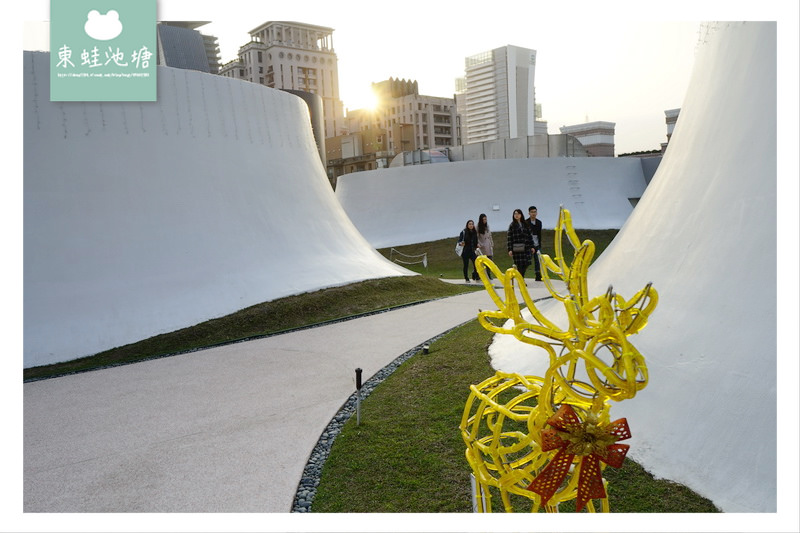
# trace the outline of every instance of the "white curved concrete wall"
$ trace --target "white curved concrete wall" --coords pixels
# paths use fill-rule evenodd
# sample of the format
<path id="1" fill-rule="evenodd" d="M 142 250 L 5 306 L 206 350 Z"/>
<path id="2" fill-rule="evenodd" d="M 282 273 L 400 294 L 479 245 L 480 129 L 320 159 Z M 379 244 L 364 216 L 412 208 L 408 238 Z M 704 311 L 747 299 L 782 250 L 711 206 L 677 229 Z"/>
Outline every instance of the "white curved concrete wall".
<path id="1" fill-rule="evenodd" d="M 769 23 L 723 24 L 699 50 L 685 102 L 667 152 L 647 191 L 617 237 L 589 271 L 591 295 L 603 294 L 610 283 L 626 298 L 652 280 L 661 299 L 647 327 L 631 340 L 645 357 L 650 374 L 649 385 L 635 398 L 613 407 L 612 416 L 627 416 L 632 432 L 630 456 L 658 476 L 684 483 L 728 512 L 776 512 L 776 407 L 776 308 L 776 175 L 776 23 Z M 490 351 L 496 369 L 542 375 L 541 355 L 508 338 L 496 337 Z M 558 316 L 556 304 L 541 306 L 550 317 Z"/>
<path id="2" fill-rule="evenodd" d="M 24 59 L 24 366 L 29 367 L 77 358 L 223 315 L 248 306 L 280 297 L 371 278 L 412 274 L 382 258 L 358 233 L 335 198 L 317 154 L 305 102 L 295 96 L 258 85 L 192 71 L 158 68 L 158 103 L 50 103 L 48 54 L 26 52 Z"/>
<path id="3" fill-rule="evenodd" d="M 519 208 L 527 215 L 529 205 L 536 205 L 544 227 L 553 228 L 557 221 L 558 211 L 561 204 L 572 211 L 584 229 L 620 228 L 634 208 L 628 198 L 641 198 L 646 185 L 639 158 L 585 158 L 541 158 L 467 161 L 389 168 L 349 174 L 340 177 L 337 185 L 336 196 L 355 225 L 369 242 L 377 248 L 423 242 L 457 236 L 469 218 L 476 221 L 481 213 L 486 213 L 492 231 L 506 230 L 511 221 L 513 210 Z"/>

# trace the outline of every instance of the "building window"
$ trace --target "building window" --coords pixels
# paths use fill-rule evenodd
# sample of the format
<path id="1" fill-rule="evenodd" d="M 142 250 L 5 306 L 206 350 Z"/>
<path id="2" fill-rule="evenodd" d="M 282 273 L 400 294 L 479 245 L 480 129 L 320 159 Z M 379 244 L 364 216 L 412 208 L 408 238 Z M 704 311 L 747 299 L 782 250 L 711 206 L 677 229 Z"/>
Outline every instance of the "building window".
<path id="1" fill-rule="evenodd" d="M 263 59 L 262 52 L 260 51 L 257 52 L 258 58 L 258 63 L 263 62 Z"/>

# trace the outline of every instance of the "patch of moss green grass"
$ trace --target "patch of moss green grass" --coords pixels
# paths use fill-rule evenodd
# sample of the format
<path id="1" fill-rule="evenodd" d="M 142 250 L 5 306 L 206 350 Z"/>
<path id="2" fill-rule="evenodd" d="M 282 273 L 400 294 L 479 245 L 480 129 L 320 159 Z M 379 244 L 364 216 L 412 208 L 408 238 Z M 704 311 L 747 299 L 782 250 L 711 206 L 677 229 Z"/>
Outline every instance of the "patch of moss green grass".
<path id="1" fill-rule="evenodd" d="M 429 354 L 418 354 L 401 365 L 361 403 L 360 426 L 352 416 L 337 437 L 323 469 L 320 485 L 312 506 L 313 512 L 468 512 L 472 509 L 469 488 L 469 469 L 464 456 L 464 445 L 458 429 L 470 383 L 479 383 L 491 375 L 486 349 L 491 338 L 475 321 L 431 344 Z"/>
<path id="2" fill-rule="evenodd" d="M 478 286 L 454 285 L 424 276 L 408 276 L 376 279 L 283 298 L 249 307 L 229 315 L 175 331 L 158 335 L 138 342 L 115 348 L 87 357 L 60 363 L 24 369 L 23 380 L 40 379 L 116 365 L 129 363 L 166 355 L 194 350 L 248 338 L 278 333 L 296 328 L 412 303 L 479 290 Z"/>
<path id="3" fill-rule="evenodd" d="M 321 479 L 312 507 L 312 512 L 393 512 L 416 513 L 471 512 L 470 472 L 459 427 L 470 384 L 478 384 L 494 374 L 487 353 L 492 334 L 481 327 L 476 320 L 452 331 L 431 345 L 429 354 L 417 354 L 402 364 L 361 403 L 360 426 L 352 416 L 335 440 L 322 472 Z M 604 475 L 609 482 L 611 512 L 641 513 L 718 512 L 713 504 L 685 487 L 669 481 L 655 479 L 634 461 L 627 459 L 621 469 L 605 468 Z M 516 512 L 530 512 L 530 501 L 521 496 L 511 499 Z M 497 492 L 492 499 L 495 512 L 503 510 L 500 498 Z M 574 512 L 574 501 L 560 505 L 559 512 Z"/>
<path id="4" fill-rule="evenodd" d="M 427 253 L 427 268 L 421 264 L 403 265 L 407 268 L 423 275 L 448 279 L 463 279 L 462 259 L 454 253 L 458 233 L 451 238 L 417 244 L 381 249 L 377 250 L 388 259 L 406 261 L 417 261 L 421 258 L 411 259 L 393 253 L 392 249 L 403 254 L 414 256 Z M 596 246 L 595 259 L 603 251 L 618 233 L 618 229 L 606 229 L 604 230 L 576 230 L 577 235 L 581 242 L 587 239 L 592 240 Z M 513 262 L 507 253 L 507 234 L 504 230 L 500 232 L 492 232 L 495 252 L 492 259 L 502 271 L 510 268 Z M 555 230 L 542 229 L 542 253 L 554 258 L 555 254 L 554 245 Z M 573 249 L 564 235 L 562 241 L 562 247 L 567 261 L 571 261 Z M 533 274 L 530 268 L 526 275 Z"/>

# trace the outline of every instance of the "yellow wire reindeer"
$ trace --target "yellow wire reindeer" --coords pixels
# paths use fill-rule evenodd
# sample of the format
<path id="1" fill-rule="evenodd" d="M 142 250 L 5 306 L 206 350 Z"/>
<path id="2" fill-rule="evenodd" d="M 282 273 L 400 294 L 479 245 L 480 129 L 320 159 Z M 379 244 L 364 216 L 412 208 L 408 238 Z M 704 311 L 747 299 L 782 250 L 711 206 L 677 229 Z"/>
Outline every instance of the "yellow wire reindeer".
<path id="1" fill-rule="evenodd" d="M 569 211 L 561 207 L 555 234 L 555 259 L 541 254 L 545 284 L 552 297 L 563 304 L 568 322 L 566 328 L 560 328 L 541 313 L 529 295 L 524 279 L 514 266 L 504 273 L 486 256 L 479 256 L 475 263 L 481 279 L 497 307 L 496 311 L 481 311 L 478 318 L 483 327 L 495 333 L 512 335 L 520 341 L 538 347 L 550 361 L 544 376 L 526 376 L 500 372 L 479 384 L 471 386 L 460 426 L 462 437 L 467 447 L 466 457 L 476 479 L 478 511 L 492 512 L 492 487 L 499 492 L 505 512 L 512 512 L 511 494 L 528 498 L 532 511 L 558 512 L 558 504 L 576 498 L 576 510 L 595 512 L 593 500 L 600 500 L 602 512 L 609 511 L 606 483 L 601 474 L 606 465 L 621 467 L 629 446 L 617 442 L 631 437 L 626 419 L 610 421 L 610 399 L 617 402 L 632 398 L 647 385 L 648 376 L 644 358 L 627 339 L 645 326 L 658 301 L 657 291 L 649 283 L 628 300 L 608 289 L 605 294 L 592 298 L 588 296 L 587 272 L 596 248 L 591 240 L 580 242 L 573 228 Z M 558 293 L 550 278 L 550 271 L 565 283 L 566 293 Z M 575 252 L 569 265 L 562 250 L 565 236 Z M 503 286 L 503 296 L 498 295 L 487 275 L 489 269 Z M 516 292 L 520 295 L 532 318 L 524 317 Z"/>

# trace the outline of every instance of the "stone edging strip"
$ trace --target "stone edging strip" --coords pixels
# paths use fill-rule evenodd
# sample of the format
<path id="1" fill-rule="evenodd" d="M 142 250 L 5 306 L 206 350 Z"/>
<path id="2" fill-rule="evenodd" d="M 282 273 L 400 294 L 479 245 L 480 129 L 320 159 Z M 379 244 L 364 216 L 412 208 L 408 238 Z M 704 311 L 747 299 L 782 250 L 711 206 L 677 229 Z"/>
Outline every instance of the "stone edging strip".
<path id="1" fill-rule="evenodd" d="M 294 499 L 291 512 L 311 512 L 311 507 L 320 479 L 323 466 L 330 453 L 334 441 L 349 418 L 355 413 L 356 407 L 357 392 L 353 392 L 323 431 L 311 453 L 302 474 Z M 390 375 L 404 362 L 414 355 L 422 351 L 424 344 L 431 344 L 452 331 L 475 319 L 472 318 L 445 331 L 405 352 L 380 370 L 362 384 L 361 395 L 362 400 L 368 396 L 374 389 L 378 385 Z M 552 299 L 552 295 L 532 300 L 536 302 Z"/>
<path id="2" fill-rule="evenodd" d="M 347 421 L 356 412 L 356 403 L 358 392 L 353 392 L 324 430 L 312 451 L 305 467 L 296 492 L 291 512 L 310 512 L 325 461 L 328 457 L 334 441 Z M 447 330 L 407 351 L 385 366 L 363 383 L 360 393 L 362 401 L 383 381 L 390 375 L 404 362 L 416 354 L 422 351 L 424 344 L 430 344 L 441 338 L 450 332 L 473 320 L 472 318 Z"/>

